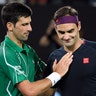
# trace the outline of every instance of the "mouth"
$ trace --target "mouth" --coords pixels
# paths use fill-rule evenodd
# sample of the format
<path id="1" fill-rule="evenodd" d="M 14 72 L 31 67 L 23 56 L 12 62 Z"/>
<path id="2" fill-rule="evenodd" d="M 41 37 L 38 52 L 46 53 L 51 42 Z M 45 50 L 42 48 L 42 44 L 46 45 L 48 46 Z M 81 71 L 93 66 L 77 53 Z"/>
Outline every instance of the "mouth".
<path id="1" fill-rule="evenodd" d="M 64 40 L 65 43 L 69 43 L 72 42 L 68 39 L 69 40 Z"/>
<path id="2" fill-rule="evenodd" d="M 29 33 L 26 33 L 23 35 L 28 36 L 29 36 Z"/>

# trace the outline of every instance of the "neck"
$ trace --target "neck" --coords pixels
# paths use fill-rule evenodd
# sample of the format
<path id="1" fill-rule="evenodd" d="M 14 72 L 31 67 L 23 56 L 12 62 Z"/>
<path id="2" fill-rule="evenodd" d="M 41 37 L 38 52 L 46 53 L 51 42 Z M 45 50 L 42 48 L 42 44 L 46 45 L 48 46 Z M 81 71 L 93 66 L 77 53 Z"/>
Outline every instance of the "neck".
<path id="1" fill-rule="evenodd" d="M 22 41 L 21 41 L 17 39 L 15 39 L 17 38 L 7 32 L 7 36 L 16 44 L 20 47 L 22 48 Z"/>

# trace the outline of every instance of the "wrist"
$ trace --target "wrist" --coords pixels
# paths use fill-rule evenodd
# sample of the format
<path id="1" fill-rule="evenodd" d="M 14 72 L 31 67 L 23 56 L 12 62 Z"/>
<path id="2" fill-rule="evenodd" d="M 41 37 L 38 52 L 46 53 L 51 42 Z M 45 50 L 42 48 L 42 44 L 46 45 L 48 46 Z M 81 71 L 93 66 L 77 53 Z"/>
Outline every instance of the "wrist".
<path id="1" fill-rule="evenodd" d="M 54 72 L 52 73 L 48 76 L 46 78 L 50 79 L 52 84 L 53 87 L 61 78 L 62 77 L 58 74 L 60 73 Z"/>

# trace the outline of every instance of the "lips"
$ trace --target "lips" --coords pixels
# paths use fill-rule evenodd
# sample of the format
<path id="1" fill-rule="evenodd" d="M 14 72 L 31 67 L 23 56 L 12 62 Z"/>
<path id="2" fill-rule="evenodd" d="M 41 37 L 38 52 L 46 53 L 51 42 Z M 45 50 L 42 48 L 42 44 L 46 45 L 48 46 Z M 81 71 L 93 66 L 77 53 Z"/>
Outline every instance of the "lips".
<path id="1" fill-rule="evenodd" d="M 24 35 L 29 36 L 29 33 L 25 33 Z"/>

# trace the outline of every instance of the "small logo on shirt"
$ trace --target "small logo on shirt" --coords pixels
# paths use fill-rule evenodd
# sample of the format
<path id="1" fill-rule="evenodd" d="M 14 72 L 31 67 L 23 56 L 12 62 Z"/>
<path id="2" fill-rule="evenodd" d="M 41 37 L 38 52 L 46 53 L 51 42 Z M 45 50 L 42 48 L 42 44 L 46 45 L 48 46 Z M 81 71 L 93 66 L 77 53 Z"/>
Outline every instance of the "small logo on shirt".
<path id="1" fill-rule="evenodd" d="M 15 66 L 15 69 L 18 75 L 23 74 L 25 73 L 23 72 L 25 71 L 21 70 L 21 66 Z"/>
<path id="2" fill-rule="evenodd" d="M 83 58 L 83 62 L 84 64 L 88 64 L 89 62 L 89 58 Z"/>

